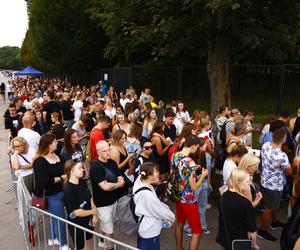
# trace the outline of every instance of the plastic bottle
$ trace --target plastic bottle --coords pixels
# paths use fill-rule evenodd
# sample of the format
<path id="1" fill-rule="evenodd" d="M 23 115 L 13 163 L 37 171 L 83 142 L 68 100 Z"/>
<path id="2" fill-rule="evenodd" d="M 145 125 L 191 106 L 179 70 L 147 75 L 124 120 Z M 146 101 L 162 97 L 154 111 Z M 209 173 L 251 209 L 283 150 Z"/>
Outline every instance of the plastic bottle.
<path id="1" fill-rule="evenodd" d="M 76 218 L 76 216 L 72 211 L 69 216 L 70 219 L 72 219 Z M 81 204 L 80 204 L 79 208 L 81 209 L 85 207 L 84 206 L 88 203 L 85 201 Z"/>
<path id="2" fill-rule="evenodd" d="M 168 222 L 163 222 L 162 226 L 165 230 L 166 229 L 170 228 L 171 224 Z"/>

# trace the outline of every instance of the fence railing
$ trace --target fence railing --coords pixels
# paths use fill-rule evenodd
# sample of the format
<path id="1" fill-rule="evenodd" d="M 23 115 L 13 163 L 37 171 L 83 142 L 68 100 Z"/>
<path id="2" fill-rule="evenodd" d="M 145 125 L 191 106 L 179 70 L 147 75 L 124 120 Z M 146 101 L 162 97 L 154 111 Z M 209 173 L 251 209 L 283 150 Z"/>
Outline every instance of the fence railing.
<path id="1" fill-rule="evenodd" d="M 206 66 L 180 66 L 176 67 L 139 67 L 117 68 L 98 69 L 90 72 L 80 72 L 72 74 L 59 73 L 60 77 L 66 77 L 76 83 L 87 85 L 97 83 L 100 79 L 109 85 L 114 85 L 117 91 L 124 90 L 131 85 L 139 92 L 146 87 L 150 87 L 154 97 L 158 99 L 169 100 L 173 99 L 196 100 L 199 107 L 208 109 L 210 105 L 210 87 L 207 75 Z M 278 113 L 283 110 L 295 111 L 300 104 L 298 96 L 298 86 L 300 82 L 300 65 L 294 65 L 285 64 L 281 65 L 231 65 L 230 70 L 230 89 L 232 101 L 232 105 L 241 109 L 252 110 L 261 113 Z"/>
<path id="2" fill-rule="evenodd" d="M 53 230 L 53 220 L 57 220 L 58 230 L 58 241 L 60 241 L 62 233 L 66 234 L 67 245 L 72 249 L 78 249 L 77 246 L 76 236 L 79 231 L 83 231 L 85 243 L 87 234 L 93 235 L 90 241 L 90 249 L 94 250 L 99 249 L 99 246 L 104 247 L 105 245 L 105 240 L 109 240 L 113 245 L 115 249 L 137 250 L 139 249 L 114 239 L 110 238 L 95 231 L 93 231 L 79 225 L 73 223 L 67 220 L 35 207 L 31 206 L 31 197 L 25 185 L 22 177 L 18 177 L 18 181 L 14 181 L 16 196 L 16 200 L 18 208 L 19 222 L 23 232 L 27 250 L 46 249 L 57 249 L 55 242 L 52 242 L 51 246 L 49 246 L 49 235 Z M 68 233 L 70 228 L 73 228 L 75 235 L 73 243 L 73 241 Z M 64 232 L 60 231 L 60 224 L 64 225 Z"/>

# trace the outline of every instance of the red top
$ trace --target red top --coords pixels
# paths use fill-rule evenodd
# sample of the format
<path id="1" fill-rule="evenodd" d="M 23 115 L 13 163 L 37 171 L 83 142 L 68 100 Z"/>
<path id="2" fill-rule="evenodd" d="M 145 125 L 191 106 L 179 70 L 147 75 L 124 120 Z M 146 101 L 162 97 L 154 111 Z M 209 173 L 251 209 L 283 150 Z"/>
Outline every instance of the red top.
<path id="1" fill-rule="evenodd" d="M 96 145 L 99 141 L 104 140 L 105 140 L 103 130 L 98 128 L 93 128 L 90 134 L 90 146 L 92 158 L 92 160 L 97 160 L 98 158 L 97 150 L 96 149 Z"/>

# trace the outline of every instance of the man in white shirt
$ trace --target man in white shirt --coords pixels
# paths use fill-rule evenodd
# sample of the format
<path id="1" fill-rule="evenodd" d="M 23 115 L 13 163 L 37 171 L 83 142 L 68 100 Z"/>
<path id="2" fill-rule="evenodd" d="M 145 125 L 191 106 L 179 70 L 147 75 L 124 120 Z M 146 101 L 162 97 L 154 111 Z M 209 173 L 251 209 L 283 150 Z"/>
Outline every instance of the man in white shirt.
<path id="1" fill-rule="evenodd" d="M 32 148 L 36 150 L 38 149 L 39 142 L 41 137 L 38 133 L 32 130 L 32 127 L 34 123 L 34 118 L 29 114 L 25 114 L 23 118 L 22 117 L 23 128 L 19 130 L 18 135 L 19 137 L 23 137 L 28 143 L 30 148 Z"/>
<path id="2" fill-rule="evenodd" d="M 85 98 L 84 94 L 83 93 L 79 93 L 77 96 L 77 100 L 73 103 L 73 107 L 75 111 L 74 112 L 74 121 L 78 121 L 80 118 L 82 113 L 83 107 L 83 101 Z"/>
<path id="3" fill-rule="evenodd" d="M 124 92 L 121 91 L 120 94 L 120 101 L 119 99 L 120 104 L 123 108 L 125 110 L 126 103 L 128 103 L 132 101 L 126 96 L 125 96 Z"/>

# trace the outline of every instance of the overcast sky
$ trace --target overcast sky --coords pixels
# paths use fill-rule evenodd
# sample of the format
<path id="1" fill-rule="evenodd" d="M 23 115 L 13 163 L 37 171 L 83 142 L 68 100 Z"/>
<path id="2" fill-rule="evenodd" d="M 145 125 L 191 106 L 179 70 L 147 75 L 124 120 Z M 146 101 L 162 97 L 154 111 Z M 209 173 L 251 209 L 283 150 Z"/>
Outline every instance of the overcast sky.
<path id="1" fill-rule="evenodd" d="M 27 5 L 25 0 L 0 0 L 0 47 L 9 45 L 10 46 L 16 46 L 21 47 L 26 32 L 28 27 Z"/>

